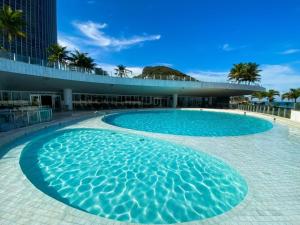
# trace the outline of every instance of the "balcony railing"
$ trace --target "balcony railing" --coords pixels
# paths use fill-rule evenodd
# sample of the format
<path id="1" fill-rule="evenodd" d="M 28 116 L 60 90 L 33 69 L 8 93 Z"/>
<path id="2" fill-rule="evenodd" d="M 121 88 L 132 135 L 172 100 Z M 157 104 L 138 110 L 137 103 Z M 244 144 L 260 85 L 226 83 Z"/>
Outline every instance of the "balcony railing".
<path id="1" fill-rule="evenodd" d="M 187 77 L 179 78 L 179 77 L 172 74 L 171 74 L 167 76 L 155 75 L 140 77 L 136 76 L 140 74 L 131 74 L 131 77 L 124 76 L 122 77 L 119 76 L 112 71 L 109 72 L 103 71 L 103 73 L 99 73 L 99 71 L 93 70 L 88 69 L 71 65 L 63 63 L 54 62 L 50 62 L 46 60 L 37 59 L 37 58 L 28 57 L 9 52 L 5 51 L 1 50 L 3 51 L 0 51 L 0 58 L 2 58 L 14 61 L 26 63 L 30 64 L 35 65 L 57 69 L 65 71 L 76 72 L 98 75 L 114 77 L 121 78 L 148 79 L 146 80 L 168 80 L 179 81 L 198 82 L 202 82 L 204 81 L 199 81 L 194 78 L 190 77 L 191 76 Z M 250 83 L 252 84 L 244 83 L 240 83 L 241 85 L 260 86 L 260 84 L 256 83 Z M 233 82 L 214 82 L 216 83 L 220 83 L 225 84 L 223 83 L 232 84 L 237 84 Z"/>
<path id="2" fill-rule="evenodd" d="M 294 110 L 291 108 L 282 107 L 263 105 L 258 105 L 244 104 L 240 104 L 238 105 L 234 105 L 236 106 L 231 108 L 236 108 L 240 110 L 252 112 L 254 112 L 266 114 L 287 118 L 290 118 L 291 116 L 291 110 Z"/>
<path id="3" fill-rule="evenodd" d="M 27 108 L 22 109 L 22 108 L 11 110 L 0 110 L 0 132 L 7 131 L 17 128 L 24 127 L 39 123 L 50 121 L 52 120 L 52 109 L 50 108 L 42 108 L 34 107 L 30 108 L 31 107 Z"/>

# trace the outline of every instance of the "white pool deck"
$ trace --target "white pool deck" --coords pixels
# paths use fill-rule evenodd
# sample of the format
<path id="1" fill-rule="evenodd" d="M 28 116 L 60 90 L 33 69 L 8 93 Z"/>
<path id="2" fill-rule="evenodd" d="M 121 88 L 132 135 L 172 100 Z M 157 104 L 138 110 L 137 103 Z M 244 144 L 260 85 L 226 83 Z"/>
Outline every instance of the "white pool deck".
<path id="1" fill-rule="evenodd" d="M 220 216 L 200 221 L 189 222 L 184 224 L 212 225 L 216 224 L 229 225 L 257 225 L 261 224 L 272 225 L 300 225 L 300 123 L 290 121 L 286 119 L 277 118 L 273 129 L 266 132 L 250 135 L 231 137 L 194 137 L 159 134 L 130 130 L 113 126 L 102 122 L 99 115 L 73 124 L 63 128 L 64 121 L 71 121 L 70 117 L 63 121 L 54 121 L 53 124 L 61 123 L 62 129 L 71 128 L 102 128 L 129 132 L 166 140 L 185 145 L 210 154 L 226 162 L 238 170 L 248 183 L 249 191 L 245 200 L 232 210 Z M 20 154 L 26 143 L 10 149 L 0 160 L 0 225 L 98 225 L 102 224 L 112 225 L 131 224 L 105 219 L 70 207 L 48 196 L 32 185 L 22 172 L 19 163 Z M 0 135 L 0 145 L 26 133 L 52 125 L 50 123 L 24 129 L 8 135 Z M 258 114 L 248 113 L 246 114 L 262 117 L 272 121 L 274 117 Z M 240 113 L 244 112 L 235 110 L 226 112 Z"/>

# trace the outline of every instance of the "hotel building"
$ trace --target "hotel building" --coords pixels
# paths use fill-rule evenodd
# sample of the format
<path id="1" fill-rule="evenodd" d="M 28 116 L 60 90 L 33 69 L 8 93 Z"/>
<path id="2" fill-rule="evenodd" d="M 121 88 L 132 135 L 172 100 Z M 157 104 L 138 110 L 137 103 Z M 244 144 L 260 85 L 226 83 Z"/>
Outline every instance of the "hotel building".
<path id="1" fill-rule="evenodd" d="M 15 53 L 18 55 L 26 57 L 30 57 L 32 62 L 36 59 L 47 59 L 47 51 L 48 47 L 57 42 L 57 31 L 56 0 L 0 0 L 0 8 L 2 9 L 4 5 L 8 5 L 14 10 L 22 10 L 24 19 L 26 21 L 26 25 L 23 30 L 26 34 L 26 38 L 14 38 L 11 45 L 9 44 L 4 34 L 0 35 L 0 45 L 11 52 Z"/>

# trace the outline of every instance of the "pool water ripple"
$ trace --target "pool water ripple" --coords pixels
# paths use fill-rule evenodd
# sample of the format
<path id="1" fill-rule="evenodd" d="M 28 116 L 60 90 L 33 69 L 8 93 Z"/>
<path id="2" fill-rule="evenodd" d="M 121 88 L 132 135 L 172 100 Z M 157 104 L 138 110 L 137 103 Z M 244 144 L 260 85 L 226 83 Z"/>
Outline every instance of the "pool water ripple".
<path id="1" fill-rule="evenodd" d="M 86 129 L 75 129 L 56 132 L 32 141 L 22 152 L 20 163 L 22 170 L 35 186 L 47 194 L 71 206 L 99 216 L 116 220 L 129 222 L 162 224 L 184 222 L 204 219 L 221 214 L 233 208 L 245 198 L 247 191 L 247 185 L 244 179 L 233 169 L 223 162 L 204 153 L 182 146 L 163 141 L 136 135 L 106 130 Z"/>
<path id="2" fill-rule="evenodd" d="M 273 127 L 272 123 L 266 120 L 246 115 L 241 115 L 228 113 L 194 110 L 153 110 L 149 111 L 141 111 L 120 113 L 104 116 L 103 121 L 113 125 L 125 128 L 149 132 L 157 133 L 181 135 L 192 136 L 212 136 L 216 137 L 223 136 L 234 136 L 254 134 L 270 130 Z"/>

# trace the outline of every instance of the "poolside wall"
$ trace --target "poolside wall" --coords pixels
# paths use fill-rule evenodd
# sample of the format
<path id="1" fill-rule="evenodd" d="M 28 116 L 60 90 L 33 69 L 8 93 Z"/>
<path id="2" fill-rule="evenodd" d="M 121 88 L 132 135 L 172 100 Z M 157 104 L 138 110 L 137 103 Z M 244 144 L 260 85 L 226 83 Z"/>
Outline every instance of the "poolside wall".
<path id="1" fill-rule="evenodd" d="M 300 111 L 298 111 L 292 110 L 291 113 L 291 120 L 295 121 L 300 122 Z"/>

